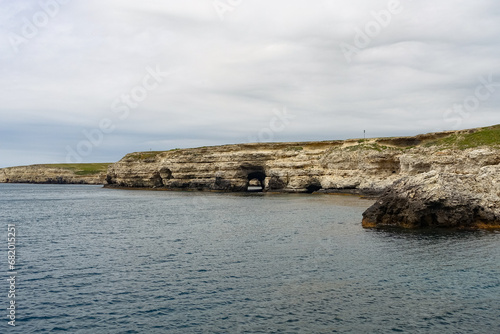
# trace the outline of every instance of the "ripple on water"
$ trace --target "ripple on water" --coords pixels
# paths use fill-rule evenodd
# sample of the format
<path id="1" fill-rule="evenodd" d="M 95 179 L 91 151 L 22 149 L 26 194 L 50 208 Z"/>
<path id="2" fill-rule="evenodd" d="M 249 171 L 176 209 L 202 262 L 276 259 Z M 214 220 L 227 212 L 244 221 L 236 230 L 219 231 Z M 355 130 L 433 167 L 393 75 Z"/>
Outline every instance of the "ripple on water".
<path id="1" fill-rule="evenodd" d="M 353 197 L 290 195 L 249 195 L 117 191 L 93 186 L 21 185 L 1 184 L 0 189 L 0 215 L 4 221 L 15 222 L 19 235 L 18 325 L 12 333 L 264 333 L 494 333 L 499 332 L 500 296 L 499 233 L 482 232 L 378 231 L 361 229 L 360 215 L 372 202 Z"/>

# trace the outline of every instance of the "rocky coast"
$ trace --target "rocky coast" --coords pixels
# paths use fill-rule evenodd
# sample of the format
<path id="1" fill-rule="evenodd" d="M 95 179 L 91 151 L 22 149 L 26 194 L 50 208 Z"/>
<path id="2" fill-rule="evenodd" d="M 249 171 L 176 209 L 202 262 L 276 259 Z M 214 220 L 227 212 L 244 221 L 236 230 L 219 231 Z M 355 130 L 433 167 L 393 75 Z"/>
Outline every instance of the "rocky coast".
<path id="1" fill-rule="evenodd" d="M 366 140 L 360 139 L 340 141 L 242 144 L 190 149 L 179 149 L 162 152 L 139 152 L 129 154 L 109 168 L 106 181 L 108 187 L 240 192 L 248 190 L 251 182 L 257 182 L 265 192 L 314 193 L 348 193 L 381 197 L 363 216 L 363 227 L 456 227 L 461 228 L 498 227 L 500 223 L 499 179 L 500 163 L 500 125 L 486 128 L 425 134 L 412 137 L 379 138 Z"/>
<path id="2" fill-rule="evenodd" d="M 239 144 L 164 151 L 130 153 L 114 164 L 84 169 L 77 166 L 40 165 L 0 169 L 0 182 L 59 183 L 76 183 L 103 184 L 107 187 L 137 189 L 243 192 L 256 189 L 265 192 L 306 193 L 350 193 L 379 198 L 377 202 L 363 214 L 363 227 L 456 227 L 461 228 L 500 227 L 500 125 L 485 128 L 424 134 L 411 137 L 356 139 L 338 141 Z"/>
<path id="3" fill-rule="evenodd" d="M 473 229 L 480 228 L 500 229 L 500 165 L 482 167 L 476 172 L 465 174 L 460 174 L 432 171 L 412 177 L 405 177 L 395 182 L 363 215 L 363 227 L 377 227 L 434 228 L 438 227 L 445 228 Z"/>
<path id="4" fill-rule="evenodd" d="M 173 190 L 246 191 L 251 180 L 259 182 L 265 192 L 348 192 L 360 194 L 381 194 L 397 181 L 405 177 L 411 177 L 431 171 L 461 175 L 478 173 L 482 167 L 500 164 L 500 148 L 486 145 L 468 145 L 471 147 L 456 147 L 449 142 L 451 137 L 458 141 L 461 136 L 467 137 L 476 134 L 476 129 L 463 131 L 434 133 L 412 137 L 381 138 L 377 139 L 313 142 L 269 143 L 242 144 L 186 149 L 177 149 L 159 152 L 139 152 L 128 154 L 119 161 L 109 167 L 106 180 L 108 186 L 117 187 L 148 188 Z"/>
<path id="5" fill-rule="evenodd" d="M 109 164 L 105 163 L 103 164 L 44 164 L 4 168 L 0 169 L 0 183 L 25 183 L 48 184 L 90 184 L 99 185 L 105 183 L 107 168 Z"/>

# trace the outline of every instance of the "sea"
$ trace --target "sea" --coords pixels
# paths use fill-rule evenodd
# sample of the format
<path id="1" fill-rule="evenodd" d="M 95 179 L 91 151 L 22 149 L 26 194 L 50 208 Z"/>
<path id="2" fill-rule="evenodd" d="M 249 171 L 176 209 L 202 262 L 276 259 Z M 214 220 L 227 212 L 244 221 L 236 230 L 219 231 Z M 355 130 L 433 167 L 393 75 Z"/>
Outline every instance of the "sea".
<path id="1" fill-rule="evenodd" d="M 361 215 L 374 201 L 352 196 L 306 194 L 214 193 L 122 190 L 85 185 L 54 185 L 0 184 L 0 217 L 3 254 L 0 258 L 2 271 L 0 333 L 344 333 L 500 333 L 500 233 L 493 231 L 374 230 L 361 228 Z M 15 242 L 7 241 L 14 226 Z M 11 301 L 15 302 L 13 323 Z"/>

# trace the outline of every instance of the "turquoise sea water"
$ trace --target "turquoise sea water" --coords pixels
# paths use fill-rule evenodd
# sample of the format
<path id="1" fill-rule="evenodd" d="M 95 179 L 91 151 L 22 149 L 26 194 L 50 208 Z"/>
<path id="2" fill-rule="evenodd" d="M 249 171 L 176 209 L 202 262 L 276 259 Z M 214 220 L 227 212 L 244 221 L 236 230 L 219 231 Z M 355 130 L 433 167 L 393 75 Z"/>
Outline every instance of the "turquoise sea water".
<path id="1" fill-rule="evenodd" d="M 361 214 L 373 202 L 349 196 L 230 194 L 111 190 L 95 186 L 0 184 L 0 220 L 2 224 L 5 255 L 1 257 L 2 281 L 0 292 L 4 313 L 0 319 L 0 333 L 372 333 L 500 333 L 500 234 L 495 232 L 471 232 L 379 231 L 361 229 Z M 8 326 L 7 309 L 8 305 L 7 224 L 15 224 L 17 234 L 16 255 L 16 327 Z"/>

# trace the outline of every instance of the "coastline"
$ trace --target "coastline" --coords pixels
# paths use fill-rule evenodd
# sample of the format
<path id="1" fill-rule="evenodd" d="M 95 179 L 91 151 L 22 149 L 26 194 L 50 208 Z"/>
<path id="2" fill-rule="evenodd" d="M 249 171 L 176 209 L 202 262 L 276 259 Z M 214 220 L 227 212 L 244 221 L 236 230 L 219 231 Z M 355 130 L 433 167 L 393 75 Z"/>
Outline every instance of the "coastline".
<path id="1" fill-rule="evenodd" d="M 40 184 L 80 184 L 101 185 L 105 184 L 107 169 L 110 163 L 90 163 L 88 164 L 40 164 L 25 166 L 9 167 L 0 169 L 0 183 L 17 183 Z"/>
<path id="2" fill-rule="evenodd" d="M 99 168 L 81 165 L 35 165 L 0 169 L 0 182 L 75 184 L 101 184 L 107 188 L 135 190 L 205 191 L 214 192 L 254 192 L 256 184 L 264 193 L 303 193 L 348 194 L 379 200 L 363 215 L 363 226 L 368 228 L 379 227 L 407 227 L 498 228 L 500 222 L 500 125 L 483 128 L 427 134 L 409 137 L 378 138 L 337 141 L 239 144 L 162 151 L 136 152 L 125 155 L 121 160 L 113 164 L 100 164 Z"/>

